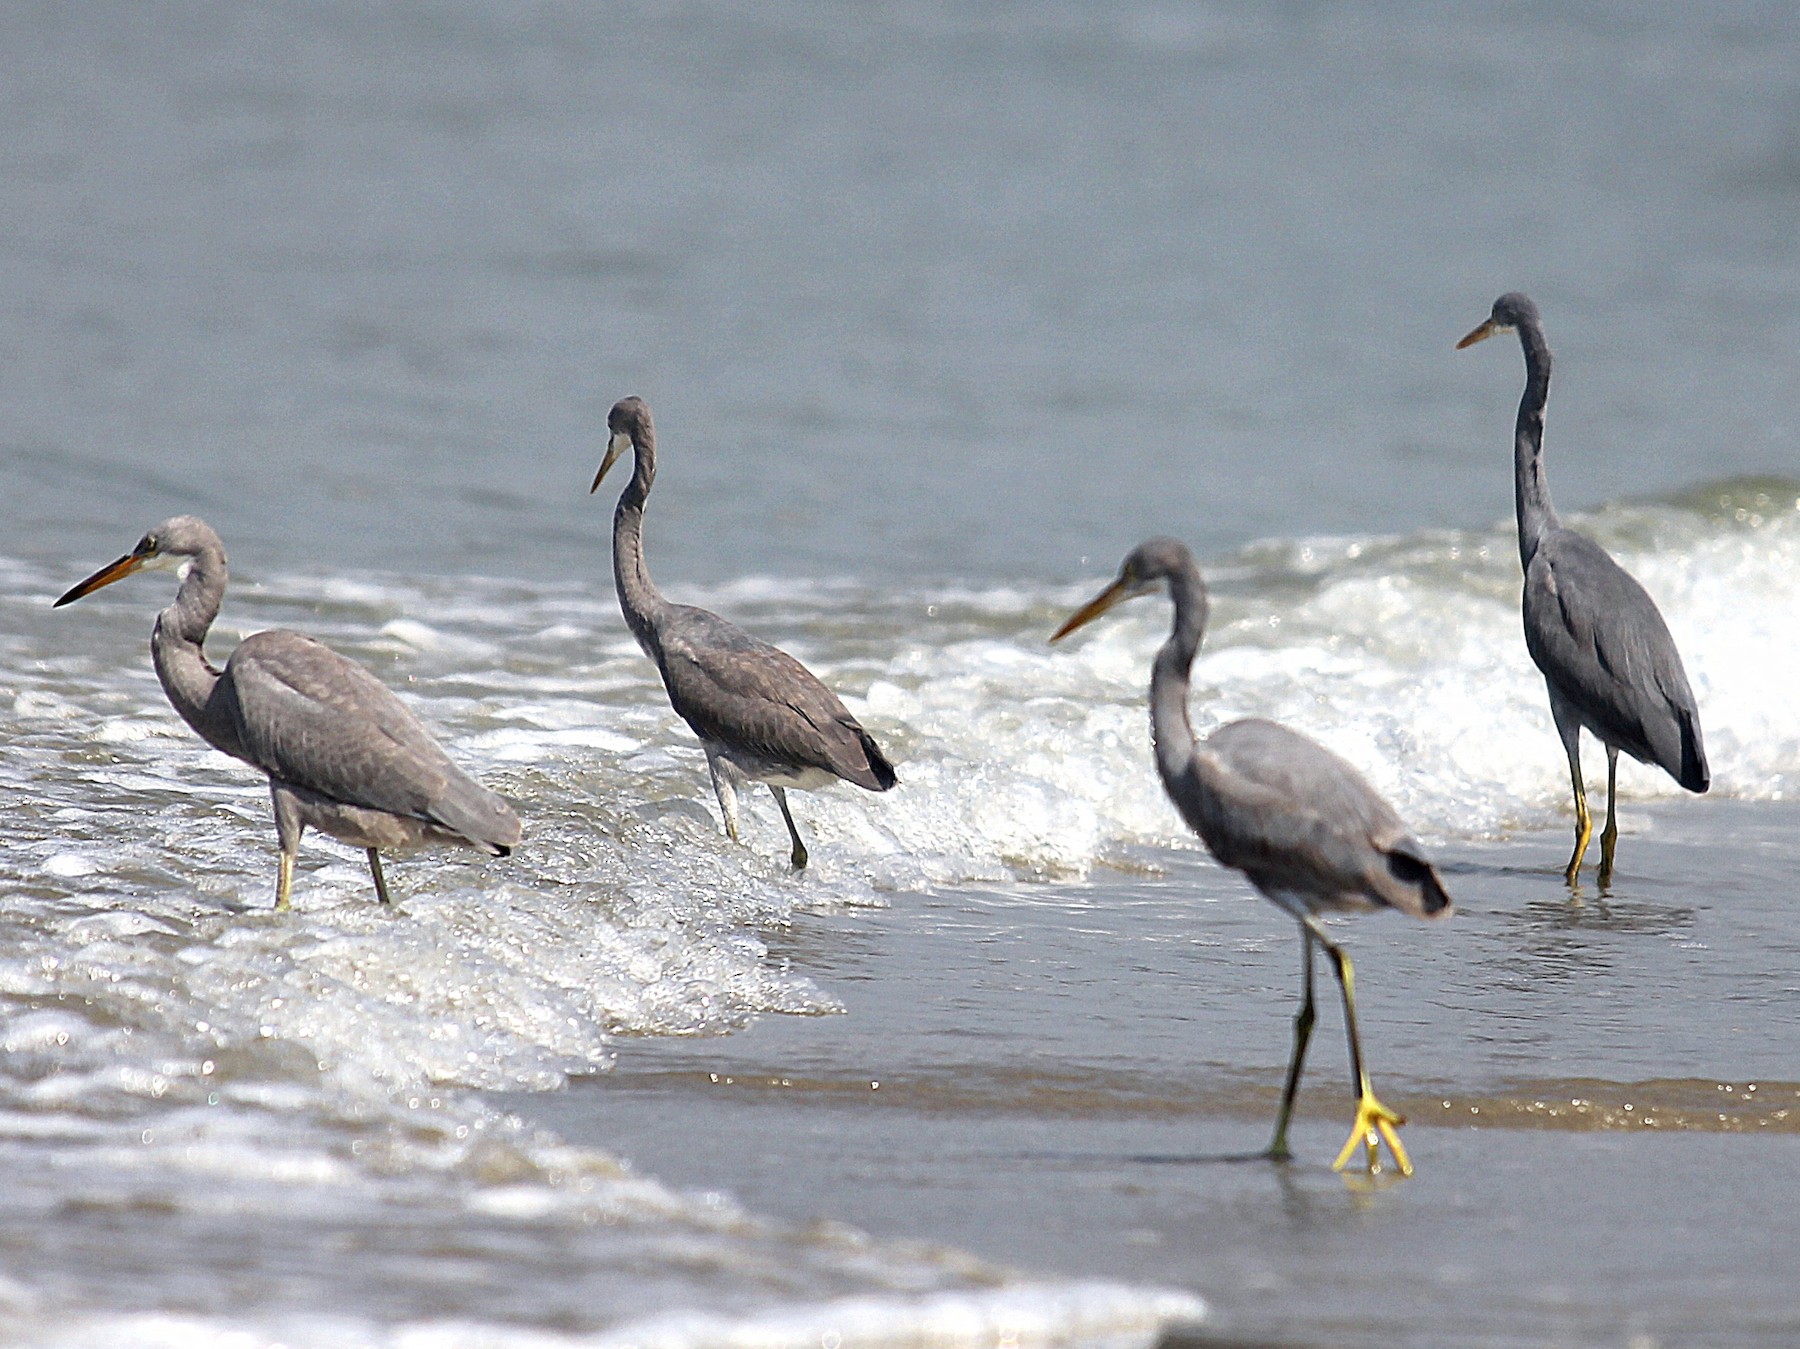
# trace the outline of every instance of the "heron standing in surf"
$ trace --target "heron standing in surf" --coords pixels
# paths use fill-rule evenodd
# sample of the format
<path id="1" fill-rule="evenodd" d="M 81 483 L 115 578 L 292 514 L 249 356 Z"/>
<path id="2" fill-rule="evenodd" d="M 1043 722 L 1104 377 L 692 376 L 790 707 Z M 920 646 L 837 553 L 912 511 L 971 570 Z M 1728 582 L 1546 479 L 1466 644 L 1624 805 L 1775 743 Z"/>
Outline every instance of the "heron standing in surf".
<path id="1" fill-rule="evenodd" d="M 155 527 L 128 553 L 76 585 L 54 602 L 58 608 L 146 568 L 181 567 L 182 578 L 174 603 L 159 614 L 152 635 L 153 664 L 168 699 L 186 723 L 214 748 L 257 767 L 268 776 L 280 851 L 276 910 L 288 910 L 298 844 L 307 825 L 365 850 L 379 901 L 389 903 L 379 852 L 457 843 L 503 857 L 520 841 L 520 824 L 511 805 L 458 770 L 412 713 L 372 675 L 310 637 L 288 630 L 263 631 L 243 639 L 220 671 L 205 658 L 204 641 L 220 609 L 227 582 L 227 560 L 221 540 L 207 524 L 193 516 L 176 516 Z"/>
<path id="2" fill-rule="evenodd" d="M 736 788 L 745 781 L 768 784 L 791 837 L 791 864 L 797 871 L 808 864 L 808 853 L 790 812 L 785 788 L 816 789 L 839 779 L 881 793 L 896 785 L 895 771 L 875 741 L 828 688 L 794 658 L 705 609 L 669 603 L 655 586 L 645 563 L 642 536 L 645 503 L 656 474 L 655 434 L 650 409 L 641 398 L 626 397 L 608 414 L 609 444 L 589 492 L 597 491 L 608 470 L 628 448 L 634 452 L 634 472 L 616 504 L 613 534 L 615 583 L 623 617 L 642 650 L 656 663 L 674 711 L 692 728 L 704 749 L 728 837 L 739 842 Z"/>
<path id="3" fill-rule="evenodd" d="M 1173 626 L 1153 661 L 1149 706 L 1156 765 L 1168 797 L 1220 864 L 1241 871 L 1257 890 L 1300 923 L 1303 948 L 1303 993 L 1280 1108 L 1267 1157 L 1289 1160 L 1288 1127 L 1315 1016 L 1313 984 L 1315 945 L 1331 960 L 1342 994 L 1357 1107 L 1352 1133 L 1333 1165 L 1341 1171 L 1362 1144 L 1370 1173 L 1380 1170 L 1379 1143 L 1384 1139 L 1402 1176 L 1413 1170 L 1397 1131 L 1404 1119 L 1374 1096 L 1364 1062 L 1356 1018 L 1352 964 L 1318 919 L 1320 911 L 1394 908 L 1422 919 L 1447 916 L 1452 905 L 1433 865 L 1391 808 L 1348 763 L 1304 735 L 1269 720 L 1247 719 L 1230 722 L 1197 743 L 1187 714 L 1190 673 L 1209 615 L 1206 588 L 1189 548 L 1163 537 L 1142 543 L 1127 556 L 1116 580 L 1063 624 L 1049 640 L 1057 642 L 1125 600 L 1165 588 L 1174 604 Z"/>
<path id="4" fill-rule="evenodd" d="M 1460 350 L 1498 333 L 1515 331 L 1521 340 L 1527 380 L 1517 415 L 1514 448 L 1516 517 L 1523 574 L 1522 615 L 1527 648 L 1545 678 L 1553 721 L 1566 751 L 1576 812 L 1575 844 L 1564 877 L 1573 888 L 1593 831 L 1578 750 L 1583 726 L 1606 746 L 1609 794 L 1597 880 L 1603 888 L 1612 882 L 1616 844 L 1616 773 L 1619 750 L 1664 770 L 1689 792 L 1706 793 L 1710 780 L 1697 707 L 1678 650 L 1657 607 L 1641 585 L 1592 540 L 1562 526 L 1552 505 L 1541 456 L 1552 358 L 1536 305 L 1522 293 L 1510 292 L 1495 300 L 1489 317 L 1456 343 Z"/>

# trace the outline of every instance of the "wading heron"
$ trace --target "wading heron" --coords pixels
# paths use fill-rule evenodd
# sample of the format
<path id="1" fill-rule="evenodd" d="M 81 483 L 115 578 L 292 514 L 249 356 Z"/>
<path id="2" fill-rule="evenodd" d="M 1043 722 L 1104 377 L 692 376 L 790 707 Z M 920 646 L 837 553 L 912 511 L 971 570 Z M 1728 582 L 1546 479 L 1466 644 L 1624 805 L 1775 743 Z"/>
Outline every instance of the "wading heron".
<path id="1" fill-rule="evenodd" d="M 1608 763 L 1607 820 L 1601 836 L 1600 886 L 1611 884 L 1616 844 L 1616 773 L 1619 750 L 1663 769 L 1689 792 L 1705 793 L 1710 781 L 1697 708 L 1677 648 L 1658 609 L 1640 584 L 1591 539 L 1561 526 L 1551 501 L 1542 458 L 1544 417 L 1551 369 L 1551 355 L 1536 305 L 1524 294 L 1509 292 L 1495 301 L 1490 316 L 1456 344 L 1460 350 L 1501 332 L 1517 331 L 1524 353 L 1527 380 L 1517 415 L 1514 450 L 1516 515 L 1524 582 L 1521 611 L 1527 648 L 1545 678 L 1552 716 L 1567 756 L 1576 813 L 1576 838 L 1564 879 L 1573 887 L 1593 831 L 1579 756 L 1579 735 L 1584 726 L 1605 745 Z"/>
<path id="2" fill-rule="evenodd" d="M 804 869 L 809 858 L 786 801 L 786 788 L 816 789 L 838 779 L 881 793 L 896 785 L 895 771 L 877 744 L 831 691 L 794 658 L 706 609 L 667 602 L 651 579 L 643 554 L 643 510 L 656 473 L 655 435 L 650 408 L 641 398 L 626 397 L 608 414 L 609 444 L 589 492 L 597 491 L 608 470 L 629 447 L 634 453 L 634 472 L 616 504 L 613 534 L 615 584 L 623 616 L 640 647 L 658 666 L 673 710 L 692 728 L 704 749 L 728 837 L 738 842 L 737 786 L 756 780 L 768 784 L 791 836 L 791 866 Z"/>
<path id="3" fill-rule="evenodd" d="M 128 553 L 78 584 L 54 602 L 60 607 L 145 568 L 181 567 L 183 575 L 174 603 L 158 615 L 151 642 L 154 667 L 169 700 L 184 721 L 210 745 L 268 774 L 280 852 L 276 909 L 288 910 L 297 848 L 307 825 L 365 850 L 379 901 L 390 902 L 378 852 L 459 843 L 501 857 L 520 840 L 520 824 L 511 805 L 458 770 L 412 713 L 370 673 L 311 638 L 289 630 L 263 631 L 244 638 L 220 671 L 205 658 L 204 641 L 220 609 L 227 582 L 227 559 L 219 535 L 196 516 L 176 516 L 155 527 Z"/>
<path id="4" fill-rule="evenodd" d="M 1276 1127 L 1266 1155 L 1279 1161 L 1292 1157 L 1286 1136 L 1314 1018 L 1314 945 L 1324 948 L 1340 984 L 1357 1102 L 1354 1129 L 1333 1165 L 1340 1171 L 1363 1144 L 1370 1172 L 1379 1170 L 1379 1140 L 1385 1140 L 1402 1175 L 1413 1171 L 1397 1131 L 1405 1120 L 1375 1097 L 1364 1063 L 1355 1011 L 1353 968 L 1348 957 L 1325 931 L 1317 915 L 1322 910 L 1396 909 L 1423 918 L 1447 916 L 1452 904 L 1432 864 L 1392 809 L 1348 763 L 1312 740 L 1280 724 L 1261 719 L 1234 720 L 1197 743 L 1187 714 L 1190 672 L 1209 614 L 1206 588 L 1189 548 L 1166 537 L 1143 542 L 1127 556 L 1115 581 L 1065 622 L 1049 640 L 1058 641 L 1123 601 L 1165 587 L 1174 605 L 1173 629 L 1154 657 L 1149 695 L 1156 766 L 1169 799 L 1219 863 L 1242 872 L 1260 893 L 1300 922 L 1303 948 L 1303 993 Z"/>

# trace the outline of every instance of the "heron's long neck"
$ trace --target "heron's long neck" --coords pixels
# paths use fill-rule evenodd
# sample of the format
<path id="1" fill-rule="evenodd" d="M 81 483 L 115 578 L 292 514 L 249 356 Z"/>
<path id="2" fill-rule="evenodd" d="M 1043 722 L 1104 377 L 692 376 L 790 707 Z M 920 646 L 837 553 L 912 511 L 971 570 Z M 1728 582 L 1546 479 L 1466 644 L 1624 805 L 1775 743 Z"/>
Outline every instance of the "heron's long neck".
<path id="1" fill-rule="evenodd" d="M 647 429 L 634 442 L 634 472 L 617 505 L 614 522 L 613 543 L 615 583 L 623 615 L 640 646 L 655 659 L 654 645 L 655 617 L 668 606 L 652 580 L 645 562 L 642 538 L 644 507 L 656 473 L 654 434 Z"/>
<path id="2" fill-rule="evenodd" d="M 1196 570 L 1169 577 L 1175 613 L 1171 634 L 1159 649 L 1153 662 L 1150 703 L 1152 733 L 1159 774 L 1169 788 L 1188 770 L 1193 757 L 1195 741 L 1187 711 L 1191 667 L 1203 635 L 1208 612 L 1206 589 Z"/>
<path id="3" fill-rule="evenodd" d="M 1521 560 L 1528 567 L 1544 535 L 1559 525 L 1550 497 L 1542 459 L 1543 435 L 1552 359 L 1541 325 L 1534 320 L 1521 325 L 1518 330 L 1524 354 L 1527 376 L 1517 418 L 1515 436 L 1515 500 Z"/>
<path id="4" fill-rule="evenodd" d="M 188 725 L 218 749 L 242 757 L 234 729 L 227 722 L 224 710 L 211 701 L 221 673 L 207 662 L 203 643 L 220 607 L 228 576 L 223 551 L 212 550 L 193 557 L 173 604 L 159 614 L 152 636 L 152 654 L 156 672 L 169 700 Z"/>

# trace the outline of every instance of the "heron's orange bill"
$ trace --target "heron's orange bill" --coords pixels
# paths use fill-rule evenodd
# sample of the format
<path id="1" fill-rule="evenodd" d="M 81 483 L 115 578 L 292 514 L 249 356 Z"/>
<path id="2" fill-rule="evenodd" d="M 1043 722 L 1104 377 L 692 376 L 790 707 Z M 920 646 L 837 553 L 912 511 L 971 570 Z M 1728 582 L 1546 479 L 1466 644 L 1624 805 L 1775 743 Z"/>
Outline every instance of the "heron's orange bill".
<path id="1" fill-rule="evenodd" d="M 1486 339 L 1501 330 L 1490 318 L 1479 325 L 1456 343 L 1456 349 L 1461 350 Z"/>
<path id="2" fill-rule="evenodd" d="M 61 607 L 138 571 L 151 560 L 154 554 L 132 552 L 109 564 L 73 587 L 54 602 L 52 607 Z"/>
<path id="3" fill-rule="evenodd" d="M 590 494 L 597 490 L 610 468 L 631 444 L 630 437 L 621 433 L 617 433 L 612 436 L 606 453 L 601 463 L 590 488 Z"/>
<path id="4" fill-rule="evenodd" d="M 1115 581 L 1106 589 L 1069 617 L 1049 639 L 1053 644 L 1097 618 L 1133 594 L 1125 581 L 1121 579 Z"/>

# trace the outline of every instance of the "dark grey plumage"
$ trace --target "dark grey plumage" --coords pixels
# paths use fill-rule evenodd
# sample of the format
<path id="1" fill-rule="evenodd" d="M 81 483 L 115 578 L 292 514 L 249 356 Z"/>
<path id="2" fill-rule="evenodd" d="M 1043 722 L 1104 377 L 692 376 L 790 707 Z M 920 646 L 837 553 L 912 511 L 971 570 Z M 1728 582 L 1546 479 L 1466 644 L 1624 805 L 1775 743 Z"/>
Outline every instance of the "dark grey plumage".
<path id="1" fill-rule="evenodd" d="M 1600 885 L 1611 883 L 1616 843 L 1616 766 L 1619 751 L 1660 767 L 1690 792 L 1705 793 L 1710 781 L 1696 703 L 1675 644 L 1658 609 L 1641 585 L 1592 540 L 1562 526 L 1551 502 L 1542 460 L 1543 429 L 1552 361 L 1538 311 L 1529 297 L 1513 291 L 1497 299 L 1487 319 L 1458 342 L 1459 350 L 1501 331 L 1518 332 L 1528 373 L 1515 427 L 1515 503 L 1524 580 L 1522 614 L 1527 648 L 1545 678 L 1553 717 L 1568 759 L 1577 813 L 1576 843 L 1564 877 L 1573 886 L 1593 829 L 1579 759 L 1579 732 L 1584 726 L 1605 744 L 1608 758 L 1608 805 L 1599 872 Z"/>
<path id="2" fill-rule="evenodd" d="M 238 644 L 221 672 L 205 658 L 204 641 L 221 605 L 227 582 L 227 560 L 218 534 L 196 517 L 179 515 L 146 534 L 134 550 L 74 587 L 55 602 L 64 605 L 146 567 L 185 563 L 186 571 L 174 603 L 158 616 L 152 639 L 153 662 L 166 694 L 184 721 L 212 746 L 268 774 L 281 852 L 276 908 L 288 909 L 294 858 L 304 827 L 312 826 L 366 850 L 379 898 L 388 902 L 378 851 L 413 848 L 429 843 L 463 843 L 492 855 L 505 855 L 520 840 L 520 824 L 510 805 L 459 771 L 409 710 L 371 674 L 308 636 L 282 629 L 256 633 Z"/>
<path id="3" fill-rule="evenodd" d="M 1344 1167 L 1360 1141 L 1367 1146 L 1370 1169 L 1377 1167 L 1376 1138 L 1385 1138 L 1403 1175 L 1412 1169 L 1395 1129 L 1404 1121 L 1375 1098 L 1362 1063 L 1350 960 L 1314 917 L 1320 911 L 1395 908 L 1418 917 L 1444 916 L 1452 903 L 1428 857 L 1391 808 L 1347 762 L 1302 734 L 1269 720 L 1247 719 L 1227 724 L 1197 744 L 1188 717 L 1190 670 L 1204 633 L 1208 609 L 1205 586 L 1189 549 L 1174 539 L 1152 539 L 1129 553 L 1115 582 L 1067 620 L 1050 640 L 1058 640 L 1125 600 L 1166 586 L 1174 605 L 1174 626 L 1153 662 L 1150 700 L 1153 741 L 1159 775 L 1172 802 L 1221 864 L 1241 870 L 1260 892 L 1302 924 L 1304 993 L 1280 1112 L 1268 1156 L 1289 1157 L 1286 1135 L 1314 1017 L 1312 969 L 1315 942 L 1331 958 L 1343 992 L 1352 1069 L 1358 1091 L 1357 1123 L 1335 1166 Z"/>
<path id="4" fill-rule="evenodd" d="M 613 541 L 615 583 L 623 616 L 641 648 L 657 664 L 674 711 L 695 731 L 705 751 L 728 836 L 738 840 L 736 789 L 741 782 L 758 781 L 768 784 L 790 832 L 792 865 L 802 869 L 809 858 L 787 804 L 785 788 L 815 789 L 839 778 L 878 793 L 895 786 L 896 774 L 881 749 L 836 696 L 794 658 L 705 609 L 669 603 L 655 587 L 644 559 L 642 536 L 644 507 L 656 473 L 655 434 L 650 409 L 640 398 L 620 400 L 609 413 L 610 445 L 589 490 L 596 491 L 609 469 L 628 447 L 634 451 L 634 471 L 615 510 Z"/>

